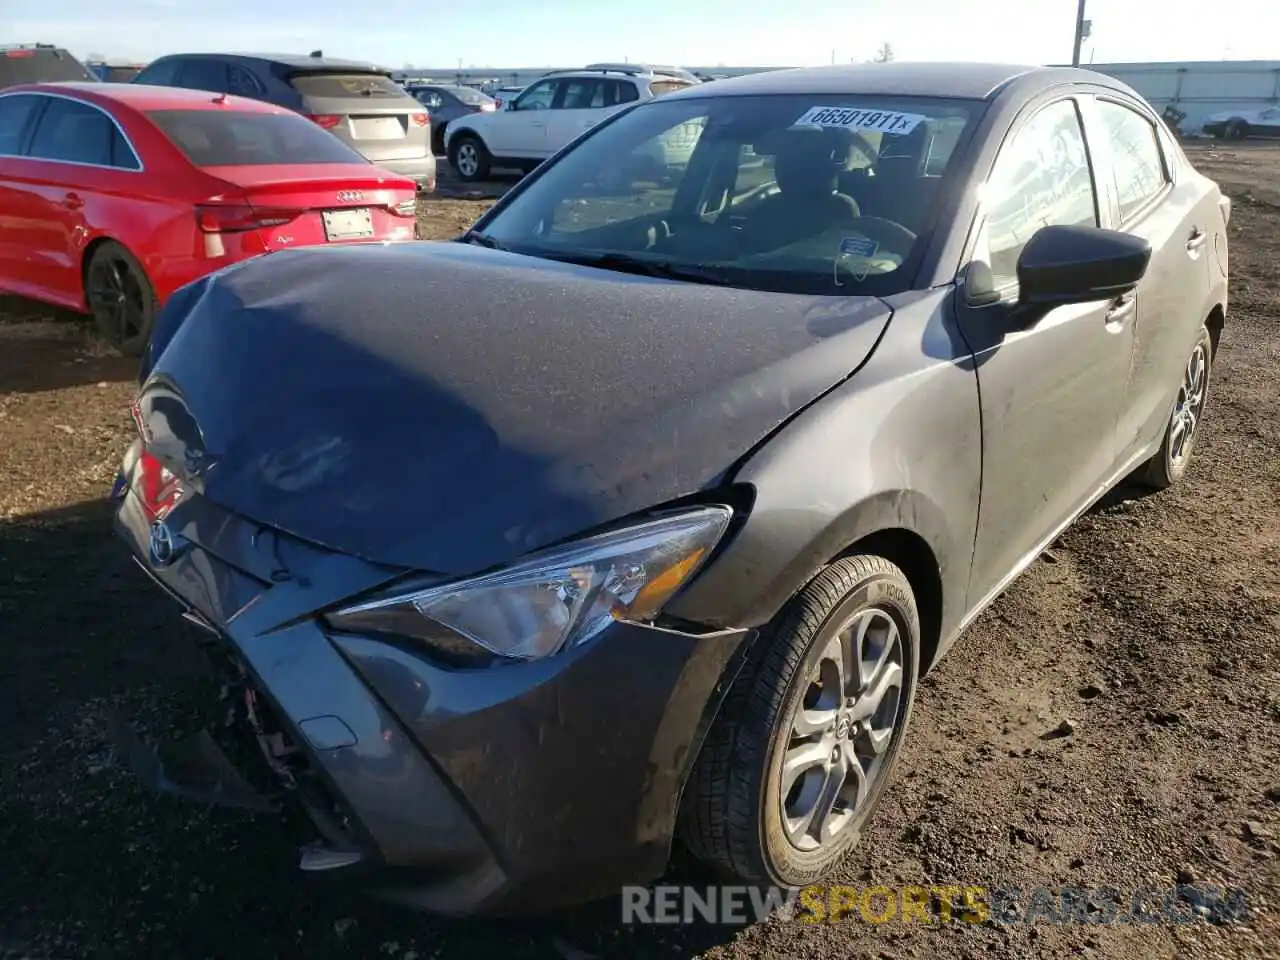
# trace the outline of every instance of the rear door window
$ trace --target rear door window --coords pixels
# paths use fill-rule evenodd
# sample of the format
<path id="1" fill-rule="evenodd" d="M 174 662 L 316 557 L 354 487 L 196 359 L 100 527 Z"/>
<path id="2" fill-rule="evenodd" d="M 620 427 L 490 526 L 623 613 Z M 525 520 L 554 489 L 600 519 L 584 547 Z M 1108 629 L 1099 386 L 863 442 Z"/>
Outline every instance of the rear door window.
<path id="1" fill-rule="evenodd" d="M 171 141 L 197 166 L 234 166 L 283 164 L 368 163 L 363 157 L 334 136 L 297 114 L 210 110 L 163 110 L 150 112 L 148 116 Z"/>
<path id="2" fill-rule="evenodd" d="M 0 156 L 13 156 L 20 155 L 22 144 L 29 124 L 35 112 L 41 105 L 43 98 L 29 94 L 15 94 L 0 97 Z"/>
<path id="3" fill-rule="evenodd" d="M 60 98 L 49 98 L 48 107 L 41 116 L 34 132 L 28 154 L 32 158 L 138 170 L 139 165 L 111 118 L 101 110 L 86 103 Z"/>
<path id="4" fill-rule="evenodd" d="M 228 92 L 228 70 L 226 62 L 203 58 L 192 58 L 184 63 L 178 76 L 176 85 L 185 88 L 215 92 Z"/>
<path id="5" fill-rule="evenodd" d="M 561 85 L 562 94 L 561 109 L 586 109 L 603 107 L 603 86 L 598 80 L 591 78 L 574 78 L 563 81 Z"/>
<path id="6" fill-rule="evenodd" d="M 1154 125 L 1135 111 L 1116 103 L 1099 100 L 1096 106 L 1109 143 L 1122 220 L 1127 220 L 1141 209 L 1164 189 L 1168 180 Z"/>

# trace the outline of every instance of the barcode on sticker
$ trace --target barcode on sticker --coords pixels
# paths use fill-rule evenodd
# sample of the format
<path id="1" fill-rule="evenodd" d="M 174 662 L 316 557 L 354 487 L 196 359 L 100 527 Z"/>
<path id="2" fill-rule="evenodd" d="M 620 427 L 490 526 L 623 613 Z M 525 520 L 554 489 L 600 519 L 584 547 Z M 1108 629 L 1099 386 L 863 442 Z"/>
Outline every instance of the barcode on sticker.
<path id="1" fill-rule="evenodd" d="M 823 106 L 809 108 L 796 122 L 795 126 L 815 126 L 829 128 L 864 129 L 899 135 L 910 133 L 920 123 L 927 119 L 923 115 L 872 109 Z"/>

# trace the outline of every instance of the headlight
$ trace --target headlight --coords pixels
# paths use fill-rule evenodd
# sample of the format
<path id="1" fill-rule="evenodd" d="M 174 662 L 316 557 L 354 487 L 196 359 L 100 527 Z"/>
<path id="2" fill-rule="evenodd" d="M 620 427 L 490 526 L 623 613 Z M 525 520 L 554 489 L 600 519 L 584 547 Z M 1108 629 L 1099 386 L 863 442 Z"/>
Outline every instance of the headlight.
<path id="1" fill-rule="evenodd" d="M 671 597 L 697 571 L 726 530 L 733 512 L 726 506 L 711 506 L 675 513 L 538 553 L 495 573 L 347 608 L 327 618 L 336 629 L 353 632 L 372 631 L 416 637 L 448 649 L 460 637 L 496 655 L 523 660 L 539 659 L 586 642 L 615 620 L 651 620 Z"/>

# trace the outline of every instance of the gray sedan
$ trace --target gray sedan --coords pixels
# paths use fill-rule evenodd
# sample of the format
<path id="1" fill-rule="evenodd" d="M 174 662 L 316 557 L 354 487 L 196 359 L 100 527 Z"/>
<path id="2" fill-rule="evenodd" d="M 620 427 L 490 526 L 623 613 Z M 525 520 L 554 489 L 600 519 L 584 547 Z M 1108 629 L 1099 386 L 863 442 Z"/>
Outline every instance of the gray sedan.
<path id="1" fill-rule="evenodd" d="M 318 838 L 299 855 L 302 869 L 361 878 L 415 905 L 455 913 L 522 910 L 602 897 L 661 875 L 676 838 L 714 868 L 752 883 L 800 886 L 834 874 L 861 837 L 900 759 L 920 678 L 1061 531 L 1124 477 L 1159 490 L 1184 477 L 1197 444 L 1227 313 L 1227 200 L 1197 172 L 1141 96 L 1102 74 L 1059 68 L 894 63 L 785 71 L 724 80 L 641 102 L 600 123 L 524 180 L 455 243 L 288 250 L 219 272 L 175 293 L 158 319 L 134 413 L 140 431 L 120 473 L 118 528 L 142 566 L 206 633 L 238 694 L 228 701 L 260 750 L 261 789 L 310 813 Z M 227 801 L 228 764 L 208 741 L 181 771 L 140 763 L 154 784 Z M 617 161 L 650 155 L 672 130 L 693 128 L 696 142 L 673 169 Z"/>
<path id="2" fill-rule="evenodd" d="M 430 84 L 408 84 L 405 89 L 427 109 L 430 117 L 432 149 L 436 155 L 444 155 L 444 132 L 449 123 L 459 118 L 473 113 L 492 112 L 496 110 L 497 100 L 474 88 L 458 85 Z"/>

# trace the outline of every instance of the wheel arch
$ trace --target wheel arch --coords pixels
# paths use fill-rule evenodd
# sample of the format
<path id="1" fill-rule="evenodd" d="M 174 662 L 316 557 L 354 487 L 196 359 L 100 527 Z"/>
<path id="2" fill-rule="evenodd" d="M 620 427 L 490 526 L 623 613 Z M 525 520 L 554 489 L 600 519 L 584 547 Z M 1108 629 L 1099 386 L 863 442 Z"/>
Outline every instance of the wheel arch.
<path id="1" fill-rule="evenodd" d="M 1226 319 L 1224 306 L 1220 302 L 1212 307 L 1204 323 L 1210 333 L 1214 357 L 1217 355 L 1222 334 L 1225 328 Z"/>
<path id="2" fill-rule="evenodd" d="M 722 626 L 764 626 L 775 621 L 785 608 L 823 569 L 841 557 L 871 552 L 901 567 L 915 593 L 921 620 L 921 672 L 926 672 L 935 662 L 947 625 L 959 618 L 966 588 L 969 557 L 948 523 L 945 511 L 924 494 L 910 490 L 893 490 L 871 495 L 837 515 L 821 517 L 809 511 L 759 511 L 760 505 L 719 560 L 678 597 L 670 612 L 684 619 Z"/>
<path id="3" fill-rule="evenodd" d="M 90 239 L 80 251 L 80 258 L 79 271 L 82 287 L 85 309 L 90 310 L 88 295 L 88 271 L 94 253 L 107 243 L 114 243 L 126 250 L 145 270 L 146 265 L 129 246 L 114 236 L 107 234 L 98 234 Z"/>

